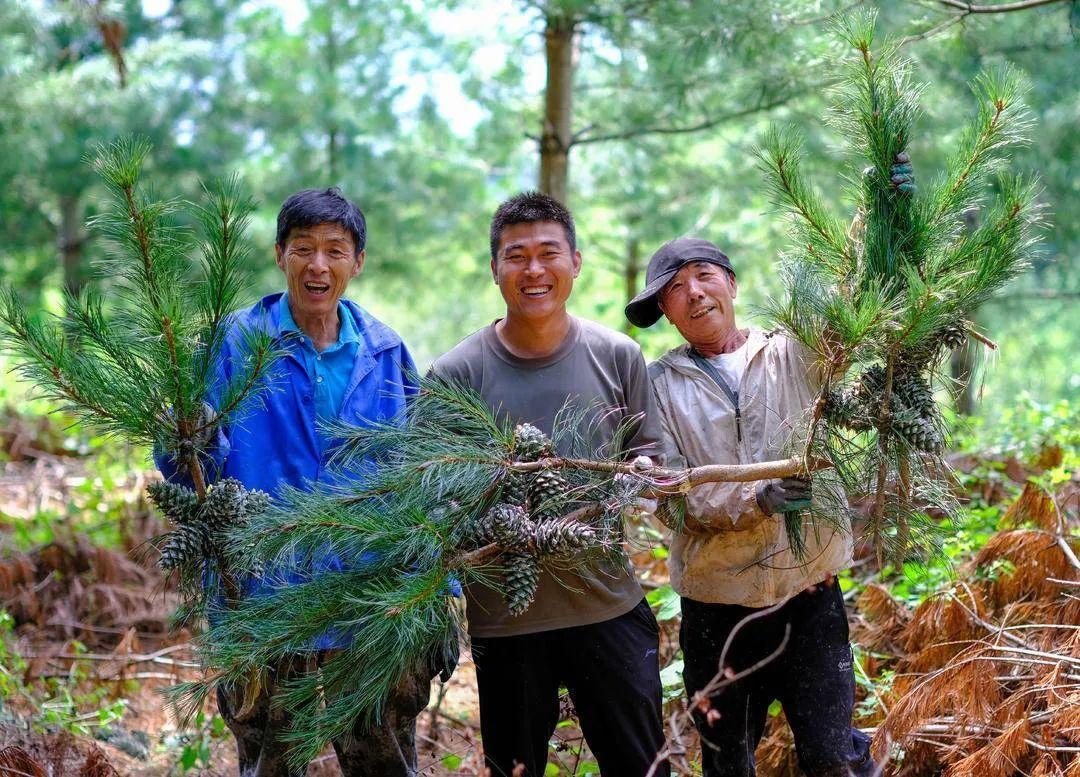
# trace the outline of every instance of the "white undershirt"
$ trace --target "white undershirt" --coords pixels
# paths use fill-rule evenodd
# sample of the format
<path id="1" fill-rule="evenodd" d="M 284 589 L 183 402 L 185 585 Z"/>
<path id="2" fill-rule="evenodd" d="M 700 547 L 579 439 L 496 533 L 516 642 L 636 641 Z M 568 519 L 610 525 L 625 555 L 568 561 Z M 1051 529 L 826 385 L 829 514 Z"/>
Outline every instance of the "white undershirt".
<path id="1" fill-rule="evenodd" d="M 724 353 L 709 357 L 708 361 L 715 367 L 728 384 L 731 389 L 738 391 L 742 377 L 746 369 L 748 352 L 747 343 L 745 343 L 737 349 L 729 353 Z"/>

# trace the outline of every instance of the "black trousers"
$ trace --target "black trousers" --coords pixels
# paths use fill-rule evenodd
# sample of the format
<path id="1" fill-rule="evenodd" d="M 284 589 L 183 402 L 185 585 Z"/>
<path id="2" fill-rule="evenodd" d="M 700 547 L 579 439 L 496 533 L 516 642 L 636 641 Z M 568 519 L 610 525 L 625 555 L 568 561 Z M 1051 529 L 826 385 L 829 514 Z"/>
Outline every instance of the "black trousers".
<path id="1" fill-rule="evenodd" d="M 794 596 L 776 611 L 746 623 L 737 633 L 728 652 L 727 665 L 737 673 L 765 659 L 783 643 L 786 628 L 791 627 L 786 646 L 779 656 L 746 677 L 721 689 L 709 702 L 719 717 L 695 709 L 695 723 L 702 738 L 703 777 L 747 777 L 755 774 L 755 749 L 764 731 L 768 708 L 774 699 L 780 700 L 793 734 L 800 766 L 810 777 L 824 777 L 874 774 L 875 764 L 869 753 L 869 737 L 851 726 L 854 697 L 853 660 L 843 599 L 838 586 L 830 580 Z M 703 603 L 683 598 L 680 640 L 684 654 L 684 681 L 690 698 L 723 669 L 717 665 L 726 640 L 739 621 L 761 610 L 733 605 Z"/>
<path id="2" fill-rule="evenodd" d="M 288 762 L 288 746 L 279 737 L 291 724 L 291 716 L 285 709 L 272 703 L 272 697 L 277 686 L 300 673 L 314 670 L 318 659 L 314 655 L 294 657 L 283 662 L 268 674 L 267 682 L 248 698 L 250 689 L 243 684 L 217 690 L 218 709 L 237 742 L 239 777 L 302 777 L 308 769 L 291 767 Z M 430 684 L 435 671 L 424 666 L 402 680 L 393 691 L 383 712 L 382 724 L 375 728 L 356 728 L 348 737 L 332 741 L 343 777 L 414 777 L 417 773 L 417 757 L 415 745 L 415 717 L 428 705 Z"/>
<path id="3" fill-rule="evenodd" d="M 567 687 L 579 718 L 583 733 L 605 777 L 644 777 L 664 743 L 658 651 L 658 625 L 645 599 L 625 615 L 600 623 L 512 637 L 473 638 L 472 649 L 478 684 L 482 736 L 486 765 L 493 777 L 518 777 L 514 766 L 523 765 L 527 777 L 544 775 L 549 740 L 558 721 L 560 685 Z M 658 776 L 670 774 L 666 765 L 657 770 Z"/>

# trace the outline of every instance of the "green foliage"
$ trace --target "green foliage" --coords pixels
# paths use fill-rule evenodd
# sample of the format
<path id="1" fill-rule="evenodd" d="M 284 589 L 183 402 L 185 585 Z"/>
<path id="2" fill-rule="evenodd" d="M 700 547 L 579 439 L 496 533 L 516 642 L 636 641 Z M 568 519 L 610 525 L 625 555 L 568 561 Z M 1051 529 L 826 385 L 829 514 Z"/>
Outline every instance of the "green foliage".
<path id="1" fill-rule="evenodd" d="M 178 732 L 170 736 L 166 743 L 170 747 L 179 751 L 176 756 L 176 765 L 183 774 L 195 769 L 202 770 L 210 768 L 215 753 L 230 737 L 225 721 L 219 714 L 208 716 L 201 710 L 194 718 L 192 728 Z"/>
<path id="2" fill-rule="evenodd" d="M 784 263 L 787 295 L 766 305 L 766 317 L 813 352 L 827 378 L 805 435 L 807 451 L 829 459 L 850 494 L 870 493 L 876 500 L 868 532 L 881 553 L 925 558 L 937 549 L 936 530 L 927 513 L 954 509 L 943 475 L 944 424 L 927 379 L 948 352 L 967 337 L 968 320 L 980 305 L 1026 268 L 1035 243 L 1031 232 L 1038 221 L 1034 184 L 1016 176 L 998 175 L 996 198 L 975 230 L 967 228 L 966 214 L 983 203 L 987 181 L 1004 167 L 1010 149 L 1024 140 L 1029 124 L 1022 101 L 1026 82 L 1010 67 L 980 76 L 973 85 L 982 107 L 939 179 L 916 195 L 895 170 L 906 163 L 923 89 L 911 81 L 911 65 L 896 42 L 876 42 L 876 14 L 854 13 L 838 19 L 835 31 L 849 49 L 837 88 L 831 122 L 844 136 L 853 154 L 869 165 L 850 176 L 850 193 L 857 210 L 847 229 L 801 172 L 804 162 L 799 135 L 783 128 L 768 131 L 758 154 L 778 206 L 790 216 L 792 248 Z M 787 522 L 793 549 L 801 546 L 799 521 Z M 845 388 L 837 388 L 840 375 L 852 365 L 861 365 Z"/>
<path id="3" fill-rule="evenodd" d="M 245 568 L 286 569 L 332 554 L 350 561 L 340 573 L 332 571 L 242 602 L 237 609 L 216 614 L 201 646 L 201 656 L 213 673 L 207 680 L 176 686 L 170 696 L 182 715 L 192 715 L 215 686 L 256 675 L 291 654 L 308 652 L 313 641 L 329 629 L 348 630 L 352 642 L 319 669 L 288 684 L 277 699 L 294 711 L 296 723 L 287 735 L 296 764 L 311 760 L 327 741 L 350 730 L 357 720 L 368 723 L 379 720 L 391 687 L 406 672 L 455 649 L 460 611 L 449 593 L 457 582 L 491 587 L 512 594 L 511 555 L 548 569 L 557 579 L 564 570 L 582 570 L 622 556 L 622 510 L 634 502 L 642 479 L 616 479 L 610 467 L 595 469 L 558 468 L 566 491 L 528 504 L 533 517 L 551 511 L 550 521 L 582 507 L 593 507 L 591 542 L 577 553 L 546 553 L 535 535 L 523 546 L 517 532 L 503 537 L 513 548 L 493 543 L 487 522 L 501 513 L 526 514 L 523 508 L 503 503 L 507 484 L 536 467 L 541 474 L 558 466 L 538 457 L 554 450 L 603 459 L 622 450 L 623 428 L 598 451 L 588 447 L 588 423 L 593 407 L 559 414 L 552 438 L 529 447 L 532 429 L 497 421 L 477 393 L 436 379 L 423 379 L 405 417 L 366 428 L 337 428 L 334 433 L 344 440 L 335 463 L 360 468 L 365 477 L 344 489 L 287 490 L 272 508 L 231 531 Z"/>
<path id="4" fill-rule="evenodd" d="M 76 657 L 65 675 L 47 677 L 28 683 L 23 678 L 29 666 L 27 659 L 19 652 L 12 616 L 0 608 L 0 722 L 9 715 L 25 721 L 35 730 L 53 732 L 62 731 L 78 735 L 89 735 L 95 728 L 107 731 L 111 725 L 122 719 L 128 703 L 126 699 L 114 697 L 115 689 L 103 686 L 95 686 L 88 682 L 91 676 L 87 662 Z M 76 655 L 87 652 L 85 646 L 74 641 L 68 644 L 70 651 Z"/>
<path id="5" fill-rule="evenodd" d="M 203 256 L 204 279 L 192 290 L 187 281 L 190 241 L 168 221 L 177 204 L 155 201 L 142 193 L 139 178 L 149 148 L 146 142 L 123 140 L 98 150 L 93 163 L 113 194 L 113 206 L 94 222 L 111 247 L 101 271 L 111 284 L 109 310 L 103 294 L 91 290 L 69 300 L 67 318 L 49 320 L 28 314 L 13 288 L 5 288 L 0 303 L 3 343 L 19 357 L 18 370 L 40 390 L 86 424 L 134 443 L 157 447 L 194 468 L 218 425 L 241 410 L 242 401 L 257 391 L 258 379 L 276 356 L 268 335 L 258 331 L 245 332 L 248 360 L 228 386 L 214 387 L 213 367 L 221 352 L 227 327 L 226 316 L 234 308 L 240 289 L 239 272 L 243 254 L 243 233 L 252 204 L 241 195 L 235 178 L 208 186 L 206 203 L 196 211 L 204 229 Z M 215 388 L 221 389 L 217 418 L 207 418 L 203 409 Z"/>

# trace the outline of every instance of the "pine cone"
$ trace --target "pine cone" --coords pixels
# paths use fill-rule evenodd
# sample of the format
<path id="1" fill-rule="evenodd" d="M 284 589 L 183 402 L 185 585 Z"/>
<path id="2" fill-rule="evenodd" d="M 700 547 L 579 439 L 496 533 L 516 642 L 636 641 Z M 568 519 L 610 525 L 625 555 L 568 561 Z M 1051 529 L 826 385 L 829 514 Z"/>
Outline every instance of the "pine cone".
<path id="1" fill-rule="evenodd" d="M 924 417 L 932 417 L 936 412 L 936 405 L 931 387 L 922 375 L 917 372 L 899 372 L 895 377 L 893 387 L 894 393 L 903 405 Z"/>
<path id="2" fill-rule="evenodd" d="M 186 566 L 198 564 L 207 556 L 210 548 L 210 538 L 205 526 L 198 522 L 181 524 L 177 529 L 170 533 L 161 548 L 161 555 L 158 563 L 160 568 L 166 571 Z"/>
<path id="3" fill-rule="evenodd" d="M 558 517 L 560 503 L 566 499 L 570 489 L 569 484 L 557 471 L 549 469 L 539 471 L 529 485 L 528 502 L 531 510 L 538 522 Z"/>
<path id="4" fill-rule="evenodd" d="M 247 494 L 246 490 L 238 480 L 231 478 L 220 481 L 210 488 L 204 501 L 200 513 L 200 517 L 204 524 L 211 530 L 215 530 L 225 527 L 235 525 L 242 522 L 246 514 L 245 505 Z"/>
<path id="5" fill-rule="evenodd" d="M 174 525 L 178 526 L 188 522 L 197 514 L 199 507 L 199 500 L 194 491 L 183 486 L 165 481 L 150 484 L 147 488 L 149 498 L 162 514 Z"/>
<path id="6" fill-rule="evenodd" d="M 503 478 L 502 482 L 501 501 L 504 503 L 519 506 L 523 508 L 527 506 L 528 487 L 528 479 L 524 473 L 510 471 Z"/>
<path id="7" fill-rule="evenodd" d="M 552 521 L 537 526 L 535 534 L 535 543 L 538 553 L 542 555 L 570 555 L 585 548 L 595 540 L 596 532 L 592 527 L 581 523 L 564 523 L 557 521 Z"/>
<path id="8" fill-rule="evenodd" d="M 553 450 L 551 440 L 538 428 L 528 423 L 523 423 L 515 426 L 514 439 L 514 450 L 515 458 L 519 461 L 536 461 L 543 457 L 551 454 Z"/>
<path id="9" fill-rule="evenodd" d="M 880 401 L 880 397 L 884 390 L 886 379 L 886 371 L 882 365 L 874 364 L 867 368 L 862 374 L 853 388 L 853 396 L 866 405 L 873 408 L 875 400 Z"/>
<path id="10" fill-rule="evenodd" d="M 530 555 L 513 553 L 506 556 L 505 590 L 504 595 L 511 615 L 516 617 L 528 609 L 534 600 L 540 576 L 540 568 L 536 558 Z"/>
<path id="11" fill-rule="evenodd" d="M 865 407 L 858 401 L 852 392 L 834 392 L 827 394 L 823 415 L 830 424 L 855 431 L 864 431 L 870 428 L 871 424 L 865 411 Z"/>
<path id="12" fill-rule="evenodd" d="M 244 514 L 243 516 L 245 520 L 253 516 L 258 515 L 264 512 L 269 508 L 271 500 L 268 494 L 260 490 L 250 490 L 246 492 L 246 497 L 244 505 Z"/>
<path id="13" fill-rule="evenodd" d="M 920 415 L 912 409 L 905 409 L 895 415 L 892 424 L 894 432 L 904 439 L 907 443 L 918 450 L 938 454 L 944 450 L 944 441 L 941 435 L 931 420 Z"/>
<path id="14" fill-rule="evenodd" d="M 523 551 L 528 549 L 536 527 L 523 507 L 505 504 L 497 504 L 488 514 L 488 520 L 493 541 L 508 550 Z"/>
<path id="15" fill-rule="evenodd" d="M 967 328 L 964 322 L 959 322 L 943 327 L 938 333 L 938 337 L 942 345 L 947 349 L 952 350 L 960 347 L 965 344 L 968 338 Z"/>

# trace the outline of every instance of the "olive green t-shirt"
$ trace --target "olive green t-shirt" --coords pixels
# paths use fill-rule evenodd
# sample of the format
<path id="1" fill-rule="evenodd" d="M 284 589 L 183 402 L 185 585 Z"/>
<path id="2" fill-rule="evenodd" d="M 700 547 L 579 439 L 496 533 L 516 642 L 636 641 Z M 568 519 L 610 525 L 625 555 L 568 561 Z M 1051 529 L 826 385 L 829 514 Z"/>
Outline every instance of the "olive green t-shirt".
<path id="1" fill-rule="evenodd" d="M 628 337 L 595 323 L 572 317 L 570 329 L 556 352 L 539 359 L 521 359 L 510 352 L 497 337 L 494 323 L 466 338 L 432 365 L 432 374 L 471 387 L 485 399 L 499 419 L 531 423 L 550 435 L 557 412 L 569 401 L 577 407 L 594 409 L 591 421 L 582 425 L 593 449 L 612 441 L 619 425 L 633 416 L 641 416 L 619 455 L 657 455 L 660 445 L 654 401 L 640 347 Z M 628 613 L 644 596 L 628 562 L 623 566 L 614 565 L 583 575 L 560 570 L 557 581 L 549 572 L 542 572 L 534 603 L 523 614 L 512 617 L 502 596 L 488 587 L 473 584 L 466 588 L 468 628 L 472 637 L 495 637 L 519 635 L 601 622 Z"/>

